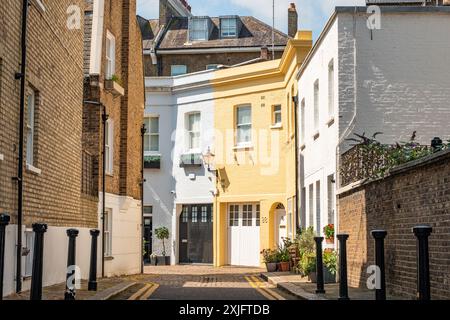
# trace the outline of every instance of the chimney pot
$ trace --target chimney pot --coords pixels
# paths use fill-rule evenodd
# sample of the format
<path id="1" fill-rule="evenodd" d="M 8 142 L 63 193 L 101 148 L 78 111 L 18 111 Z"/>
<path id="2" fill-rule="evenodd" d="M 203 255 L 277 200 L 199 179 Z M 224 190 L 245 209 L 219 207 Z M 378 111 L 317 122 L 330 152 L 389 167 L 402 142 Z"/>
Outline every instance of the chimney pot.
<path id="1" fill-rule="evenodd" d="M 296 36 L 298 29 L 298 14 L 297 12 L 295 3 L 291 3 L 289 8 L 288 11 L 288 35 L 292 38 L 294 38 Z"/>

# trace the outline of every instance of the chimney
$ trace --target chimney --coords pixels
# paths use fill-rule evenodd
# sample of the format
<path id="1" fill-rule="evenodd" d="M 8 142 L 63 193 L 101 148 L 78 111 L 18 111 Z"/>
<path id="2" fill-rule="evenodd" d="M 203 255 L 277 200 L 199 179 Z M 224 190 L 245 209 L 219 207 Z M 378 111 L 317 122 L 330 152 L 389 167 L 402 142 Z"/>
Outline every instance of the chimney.
<path id="1" fill-rule="evenodd" d="M 261 59 L 264 60 L 269 60 L 269 50 L 267 46 L 263 46 L 261 49 Z"/>
<path id="2" fill-rule="evenodd" d="M 295 3 L 291 3 L 289 8 L 288 11 L 288 35 L 294 39 L 298 30 L 298 14 L 297 12 Z"/>
<path id="3" fill-rule="evenodd" d="M 159 0 L 159 24 L 162 25 L 168 25 L 166 24 L 170 21 L 172 13 L 169 7 L 168 0 Z"/>

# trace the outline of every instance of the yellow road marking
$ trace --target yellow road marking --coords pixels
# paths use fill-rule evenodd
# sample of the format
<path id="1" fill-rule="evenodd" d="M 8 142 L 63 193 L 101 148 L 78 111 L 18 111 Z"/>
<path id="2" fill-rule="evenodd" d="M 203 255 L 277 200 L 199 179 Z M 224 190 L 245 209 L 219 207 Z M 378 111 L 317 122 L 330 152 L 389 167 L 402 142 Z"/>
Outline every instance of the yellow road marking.
<path id="1" fill-rule="evenodd" d="M 138 300 L 138 298 L 142 296 L 151 286 L 150 284 L 146 284 L 145 286 L 128 298 L 128 300 Z"/>
<path id="2" fill-rule="evenodd" d="M 151 286 L 147 292 L 143 294 L 140 298 L 140 300 L 148 300 L 150 296 L 154 294 L 154 293 L 159 287 L 159 285 L 155 283 L 150 283 Z"/>
<path id="3" fill-rule="evenodd" d="M 253 288 L 257 290 L 258 292 L 269 300 L 286 300 L 284 297 L 266 287 L 266 284 L 258 278 L 254 276 L 249 277 L 245 275 L 245 278 Z"/>
<path id="4" fill-rule="evenodd" d="M 285 298 L 276 292 L 272 289 L 267 287 L 267 283 L 263 281 L 258 277 L 254 276 L 252 276 L 253 281 L 254 281 L 259 285 L 261 289 L 265 291 L 269 294 L 273 296 L 276 300 L 286 300 Z"/>

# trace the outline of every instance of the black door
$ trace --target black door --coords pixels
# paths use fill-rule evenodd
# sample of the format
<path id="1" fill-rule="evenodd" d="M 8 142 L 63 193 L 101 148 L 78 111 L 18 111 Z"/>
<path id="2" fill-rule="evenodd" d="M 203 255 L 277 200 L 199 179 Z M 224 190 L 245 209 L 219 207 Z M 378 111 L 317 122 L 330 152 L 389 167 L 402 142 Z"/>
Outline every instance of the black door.
<path id="1" fill-rule="evenodd" d="M 194 263 L 213 264 L 213 218 L 212 205 L 187 205 L 183 207 L 183 211 L 180 218 L 179 231 L 180 242 L 179 246 L 180 254 L 180 263 Z"/>
<path id="2" fill-rule="evenodd" d="M 150 263 L 150 257 L 152 253 L 152 217 L 145 217 L 144 220 L 144 251 L 145 249 L 144 258 L 144 262 L 146 263 Z"/>

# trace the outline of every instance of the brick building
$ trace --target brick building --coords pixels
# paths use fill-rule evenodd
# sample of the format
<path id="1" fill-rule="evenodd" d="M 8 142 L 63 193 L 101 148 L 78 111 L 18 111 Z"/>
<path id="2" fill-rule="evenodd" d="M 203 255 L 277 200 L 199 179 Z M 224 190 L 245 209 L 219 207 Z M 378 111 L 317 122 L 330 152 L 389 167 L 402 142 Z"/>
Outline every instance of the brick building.
<path id="1" fill-rule="evenodd" d="M 272 27 L 253 17 L 227 16 L 214 17 L 200 16 L 194 16 L 191 12 L 191 8 L 186 1 L 174 0 L 159 0 L 160 18 L 149 20 L 138 16 L 143 38 L 145 69 L 145 76 L 171 76 L 230 66 L 249 62 L 258 62 L 262 60 L 271 59 L 272 53 Z M 295 36 L 298 28 L 298 15 L 294 4 L 292 3 L 288 11 L 289 23 L 289 36 L 277 30 L 274 30 L 274 40 L 275 58 L 281 58 L 289 38 Z M 266 47 L 270 50 L 261 50 Z"/>
<path id="2" fill-rule="evenodd" d="M 85 279 L 88 275 L 89 265 L 90 228 L 96 228 L 98 224 L 96 212 L 84 210 L 81 204 L 82 130 L 83 92 L 83 21 L 71 20 L 85 8 L 82 0 L 41 1 L 33 0 L 28 7 L 27 54 L 25 80 L 23 176 L 23 221 L 21 229 L 22 243 L 20 281 L 23 290 L 29 289 L 32 264 L 34 235 L 31 228 L 33 223 L 40 222 L 47 223 L 49 228 L 45 236 L 44 261 L 44 286 L 64 281 L 66 273 L 67 241 L 66 229 L 71 228 L 79 229 L 77 262 Z M 0 213 L 8 213 L 11 217 L 11 224 L 7 227 L 5 260 L 4 295 L 16 291 L 18 227 L 19 200 L 18 194 L 19 124 L 20 111 L 21 80 L 14 77 L 21 69 L 21 41 L 22 1 L 2 2 L 0 7 L 0 115 Z"/>
<path id="3" fill-rule="evenodd" d="M 141 140 L 141 127 L 143 122 L 144 100 L 144 85 L 141 35 L 136 18 L 136 0 L 113 1 L 109 0 L 89 0 L 85 14 L 86 22 L 84 50 L 84 88 L 83 133 L 84 185 L 83 206 L 98 211 L 99 227 L 103 229 L 103 156 L 103 116 L 104 110 L 108 118 L 105 124 L 105 225 L 104 268 L 106 276 L 140 273 L 141 260 L 141 191 L 140 187 L 142 155 Z"/>

